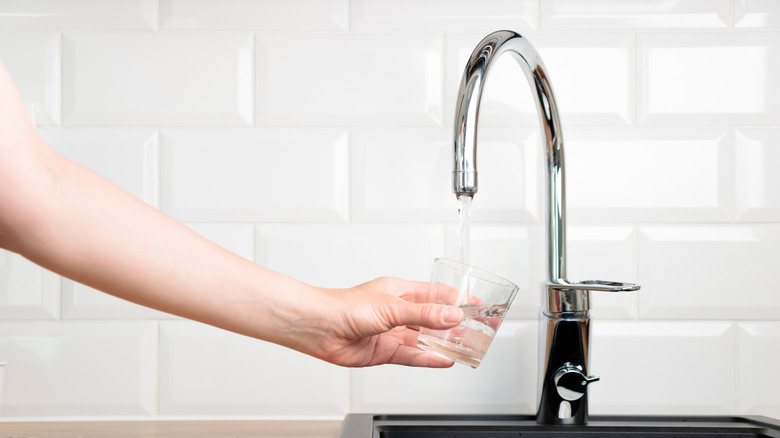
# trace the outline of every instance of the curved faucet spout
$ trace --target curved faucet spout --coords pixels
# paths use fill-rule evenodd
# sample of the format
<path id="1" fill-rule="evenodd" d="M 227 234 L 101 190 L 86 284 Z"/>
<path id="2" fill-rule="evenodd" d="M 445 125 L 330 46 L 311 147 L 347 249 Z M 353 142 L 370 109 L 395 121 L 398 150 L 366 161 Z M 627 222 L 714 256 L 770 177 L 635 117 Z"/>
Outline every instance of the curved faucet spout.
<path id="1" fill-rule="evenodd" d="M 457 196 L 474 196 L 477 191 L 477 130 L 480 101 L 486 77 L 499 57 L 508 52 L 515 58 L 525 74 L 532 88 L 545 144 L 547 174 L 545 196 L 547 239 L 548 282 L 556 283 L 566 278 L 565 196 L 563 143 L 557 106 L 545 67 L 538 53 L 524 37 L 512 31 L 498 31 L 489 35 L 480 42 L 470 57 L 463 75 L 458 94 L 454 136 L 454 158 L 453 187 Z"/>
<path id="2" fill-rule="evenodd" d="M 557 107 L 547 73 L 540 56 L 527 40 L 517 33 L 509 31 L 499 31 L 491 34 L 481 41 L 470 57 L 461 81 L 457 103 L 454 136 L 454 159 L 453 186 L 457 196 L 473 197 L 477 191 L 477 130 L 480 101 L 487 74 L 501 55 L 508 53 L 518 62 L 532 89 L 540 121 L 546 155 L 545 193 L 543 197 L 547 235 L 546 255 L 548 266 L 548 279 L 543 285 L 543 304 L 540 321 L 539 384 L 537 422 L 547 424 L 585 424 L 588 414 L 588 399 L 586 386 L 599 378 L 588 374 L 590 327 L 590 292 L 617 292 L 638 290 L 638 285 L 624 283 L 597 281 L 571 282 L 566 279 L 565 184 L 563 143 Z"/>

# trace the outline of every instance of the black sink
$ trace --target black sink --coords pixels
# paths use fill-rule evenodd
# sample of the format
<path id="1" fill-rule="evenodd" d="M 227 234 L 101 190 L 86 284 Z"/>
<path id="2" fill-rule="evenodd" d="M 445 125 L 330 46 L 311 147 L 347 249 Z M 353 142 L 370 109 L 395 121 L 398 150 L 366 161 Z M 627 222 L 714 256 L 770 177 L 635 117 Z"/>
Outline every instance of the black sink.
<path id="1" fill-rule="evenodd" d="M 348 414 L 339 433 L 339 438 L 478 438 L 506 438 L 511 437 L 534 438 L 548 437 L 619 438 L 634 437 L 638 438 L 709 437 L 780 437 L 780 421 L 766 417 L 753 416 L 743 417 L 719 416 L 676 417 L 670 416 L 592 416 L 586 426 L 554 425 L 538 425 L 532 415 L 392 415 Z"/>

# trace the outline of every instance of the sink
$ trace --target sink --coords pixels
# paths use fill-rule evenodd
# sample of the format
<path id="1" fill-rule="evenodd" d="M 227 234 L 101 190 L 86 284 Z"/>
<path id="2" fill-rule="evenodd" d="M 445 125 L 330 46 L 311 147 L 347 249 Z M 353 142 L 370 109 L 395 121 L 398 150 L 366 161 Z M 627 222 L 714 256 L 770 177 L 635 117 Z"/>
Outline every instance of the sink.
<path id="1" fill-rule="evenodd" d="M 552 437 L 617 438 L 621 437 L 654 438 L 693 437 L 699 438 L 712 437 L 780 437 L 780 420 L 757 416 L 736 417 L 729 416 L 591 416 L 587 425 L 541 425 L 536 423 L 536 417 L 532 415 L 393 415 L 349 414 L 345 419 L 339 434 L 339 438 L 495 438 L 521 437 L 525 438 Z"/>

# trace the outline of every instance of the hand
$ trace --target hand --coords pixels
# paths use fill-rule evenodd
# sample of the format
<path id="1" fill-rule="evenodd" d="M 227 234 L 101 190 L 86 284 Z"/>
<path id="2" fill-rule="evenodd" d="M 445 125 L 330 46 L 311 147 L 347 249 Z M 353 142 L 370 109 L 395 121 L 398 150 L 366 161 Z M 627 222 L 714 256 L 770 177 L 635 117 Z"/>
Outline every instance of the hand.
<path id="1" fill-rule="evenodd" d="M 350 367 L 360 367 L 384 364 L 397 364 L 410 366 L 444 368 L 452 366 L 455 362 L 420 349 L 416 346 L 419 326 L 435 329 L 447 329 L 458 325 L 463 319 L 463 311 L 455 307 L 426 303 L 428 284 L 423 282 L 414 282 L 394 278 L 382 277 L 347 290 L 331 290 L 324 296 L 325 300 L 319 303 L 321 319 L 318 323 L 305 316 L 290 327 L 290 333 L 301 335 L 295 337 L 305 342 L 290 346 L 303 352 L 335 364 Z"/>

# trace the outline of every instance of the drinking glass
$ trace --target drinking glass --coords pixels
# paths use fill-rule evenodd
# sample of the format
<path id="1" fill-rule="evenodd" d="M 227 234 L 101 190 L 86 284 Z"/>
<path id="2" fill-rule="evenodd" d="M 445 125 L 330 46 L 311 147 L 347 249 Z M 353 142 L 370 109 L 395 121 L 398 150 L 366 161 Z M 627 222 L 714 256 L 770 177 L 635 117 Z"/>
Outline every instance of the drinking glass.
<path id="1" fill-rule="evenodd" d="M 463 310 L 465 316 L 462 323 L 450 330 L 435 330 L 421 327 L 418 338 L 418 346 L 423 349 L 451 359 L 459 363 L 475 368 L 479 366 L 518 290 L 516 285 L 503 278 L 479 268 L 450 259 L 438 258 L 434 262 L 431 280 L 428 290 L 428 302 L 457 306 Z"/>

